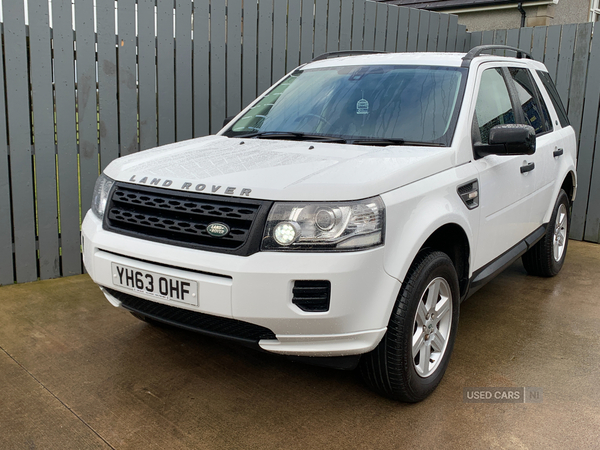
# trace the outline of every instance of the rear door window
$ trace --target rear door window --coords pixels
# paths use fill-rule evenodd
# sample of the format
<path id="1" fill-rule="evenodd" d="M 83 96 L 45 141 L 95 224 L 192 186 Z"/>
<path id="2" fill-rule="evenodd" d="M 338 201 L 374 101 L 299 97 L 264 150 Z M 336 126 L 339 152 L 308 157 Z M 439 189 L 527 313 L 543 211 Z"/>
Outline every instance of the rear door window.
<path id="1" fill-rule="evenodd" d="M 552 130 L 552 126 L 547 108 L 541 97 L 533 80 L 528 70 L 523 68 L 510 68 L 508 69 L 515 86 L 516 92 L 524 114 L 526 124 L 530 125 L 535 129 L 536 135 L 538 135 Z"/>

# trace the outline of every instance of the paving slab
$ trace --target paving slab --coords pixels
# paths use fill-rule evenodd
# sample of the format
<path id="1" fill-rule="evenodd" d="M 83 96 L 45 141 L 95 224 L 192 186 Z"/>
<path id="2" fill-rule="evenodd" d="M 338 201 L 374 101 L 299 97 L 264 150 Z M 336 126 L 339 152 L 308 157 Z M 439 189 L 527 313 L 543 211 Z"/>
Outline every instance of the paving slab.
<path id="1" fill-rule="evenodd" d="M 600 367 L 600 245 L 570 241 L 566 264 L 558 277 L 547 279 L 528 276 L 518 261 L 462 305 L 457 341 L 446 375 L 437 390 L 425 401 L 412 405 L 393 402 L 368 391 L 356 372 L 342 372 L 290 362 L 284 358 L 185 331 L 149 325 L 110 305 L 87 275 L 0 287 L 0 449 L 77 449 L 98 448 L 133 449 L 395 449 L 404 447 L 458 449 L 531 449 L 600 448 L 600 391 L 598 387 Z M 464 387 L 524 387 L 542 388 L 542 403 L 464 403 Z"/>

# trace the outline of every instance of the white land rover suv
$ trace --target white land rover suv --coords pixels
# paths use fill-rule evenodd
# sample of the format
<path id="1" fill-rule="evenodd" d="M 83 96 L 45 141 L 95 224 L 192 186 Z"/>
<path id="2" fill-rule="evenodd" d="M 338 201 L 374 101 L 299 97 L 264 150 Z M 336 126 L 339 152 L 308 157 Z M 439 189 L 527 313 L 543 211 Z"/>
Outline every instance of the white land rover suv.
<path id="1" fill-rule="evenodd" d="M 402 54 L 328 54 L 294 70 L 234 118 L 217 135 L 171 144 L 112 161 L 97 181 L 92 207 L 83 222 L 82 241 L 86 269 L 110 302 L 149 322 L 162 322 L 216 336 L 228 338 L 292 358 L 348 369 L 360 366 L 367 384 L 384 395 L 410 403 L 424 399 L 440 382 L 448 363 L 457 329 L 460 303 L 520 256 L 529 274 L 556 276 L 565 260 L 571 203 L 576 191 L 576 138 L 546 67 L 518 49 L 515 58 L 482 54 L 499 46 L 480 46 L 465 54 L 406 53 Z"/>

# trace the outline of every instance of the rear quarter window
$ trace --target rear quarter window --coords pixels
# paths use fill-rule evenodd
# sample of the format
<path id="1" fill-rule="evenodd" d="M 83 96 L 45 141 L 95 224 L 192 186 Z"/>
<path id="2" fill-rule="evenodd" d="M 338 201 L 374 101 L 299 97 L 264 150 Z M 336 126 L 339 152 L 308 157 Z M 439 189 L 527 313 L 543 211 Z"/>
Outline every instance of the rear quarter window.
<path id="1" fill-rule="evenodd" d="M 570 123 L 565 109 L 558 92 L 553 81 L 548 73 L 540 70 L 538 70 L 537 73 L 541 80 L 550 98 L 556 112 L 558 116 L 562 127 L 566 127 L 570 125 Z"/>

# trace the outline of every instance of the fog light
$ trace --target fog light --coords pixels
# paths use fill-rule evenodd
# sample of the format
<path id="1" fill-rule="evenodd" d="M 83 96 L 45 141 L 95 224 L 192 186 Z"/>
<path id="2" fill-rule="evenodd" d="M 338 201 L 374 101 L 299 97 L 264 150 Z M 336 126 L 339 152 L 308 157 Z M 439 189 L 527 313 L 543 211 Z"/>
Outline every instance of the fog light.
<path id="1" fill-rule="evenodd" d="M 282 222 L 275 226 L 273 232 L 273 236 L 276 242 L 281 245 L 286 246 L 290 245 L 295 242 L 298 237 L 300 233 L 300 228 L 298 224 L 294 222 Z"/>

